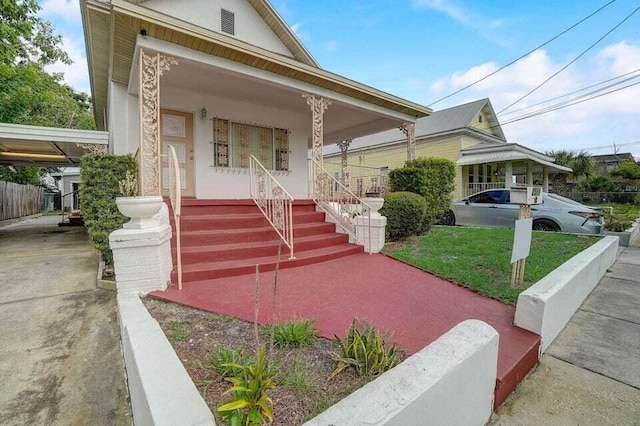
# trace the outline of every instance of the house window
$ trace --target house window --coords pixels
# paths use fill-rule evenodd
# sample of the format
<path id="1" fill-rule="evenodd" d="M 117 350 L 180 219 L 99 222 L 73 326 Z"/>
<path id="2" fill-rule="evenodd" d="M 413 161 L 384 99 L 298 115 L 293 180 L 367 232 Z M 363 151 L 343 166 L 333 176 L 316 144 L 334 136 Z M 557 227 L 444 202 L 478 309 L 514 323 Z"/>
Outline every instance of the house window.
<path id="1" fill-rule="evenodd" d="M 479 115 L 478 118 L 479 123 L 482 123 L 483 119 L 482 120 L 482 115 Z"/>
<path id="2" fill-rule="evenodd" d="M 492 168 L 490 164 L 487 164 L 486 167 L 486 182 L 488 183 L 492 182 Z"/>
<path id="3" fill-rule="evenodd" d="M 231 35 L 235 35 L 235 20 L 234 13 L 224 9 L 221 9 L 221 31 Z"/>
<path id="4" fill-rule="evenodd" d="M 266 127 L 234 122 L 214 117 L 213 134 L 214 158 L 214 167 L 227 167 L 248 168 L 251 154 L 257 159 L 268 169 L 283 171 L 289 171 L 289 154 L 288 131 L 284 129 Z"/>
<path id="5" fill-rule="evenodd" d="M 472 165 L 471 165 L 469 166 L 468 167 L 468 183 L 474 183 L 474 168 L 476 168 Z"/>

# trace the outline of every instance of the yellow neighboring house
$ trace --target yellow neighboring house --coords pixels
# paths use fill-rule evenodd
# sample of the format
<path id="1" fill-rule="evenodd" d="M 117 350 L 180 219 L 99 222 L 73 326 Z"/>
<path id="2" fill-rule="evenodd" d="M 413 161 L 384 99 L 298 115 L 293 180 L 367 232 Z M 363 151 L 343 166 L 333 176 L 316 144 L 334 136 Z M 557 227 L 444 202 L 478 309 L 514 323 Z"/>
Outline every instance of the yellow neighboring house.
<path id="1" fill-rule="evenodd" d="M 448 159 L 457 164 L 456 171 L 454 198 L 460 198 L 485 189 L 509 186 L 511 182 L 541 182 L 548 190 L 548 173 L 570 172 L 570 169 L 553 164 L 554 159 L 518 144 L 507 142 L 490 100 L 486 98 L 435 112 L 429 116 L 418 119 L 415 127 L 416 157 L 436 157 Z M 392 129 L 387 131 L 324 147 L 323 156 L 325 168 L 349 186 L 352 191 L 359 195 L 368 192 L 386 192 L 387 172 L 403 165 L 407 159 L 407 139 L 402 129 Z"/>

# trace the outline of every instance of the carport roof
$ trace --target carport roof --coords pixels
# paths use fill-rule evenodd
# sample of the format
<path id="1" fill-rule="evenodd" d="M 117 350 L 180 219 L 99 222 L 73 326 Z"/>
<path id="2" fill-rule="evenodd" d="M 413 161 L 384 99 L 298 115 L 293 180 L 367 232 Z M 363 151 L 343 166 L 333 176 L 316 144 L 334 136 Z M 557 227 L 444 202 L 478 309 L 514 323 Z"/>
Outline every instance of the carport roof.
<path id="1" fill-rule="evenodd" d="M 573 172 L 570 168 L 553 163 L 555 159 L 539 152 L 515 143 L 508 144 L 482 145 L 461 150 L 461 158 L 455 163 L 459 166 L 479 164 L 508 161 L 516 161 L 520 160 L 531 161 L 548 167 L 552 173 L 562 173 Z"/>
<path id="2" fill-rule="evenodd" d="M 98 131 L 57 128 L 0 123 L 0 165 L 19 165 L 58 166 L 75 166 L 79 164 L 80 158 L 83 154 L 91 152 L 106 152 L 108 144 L 108 132 Z"/>

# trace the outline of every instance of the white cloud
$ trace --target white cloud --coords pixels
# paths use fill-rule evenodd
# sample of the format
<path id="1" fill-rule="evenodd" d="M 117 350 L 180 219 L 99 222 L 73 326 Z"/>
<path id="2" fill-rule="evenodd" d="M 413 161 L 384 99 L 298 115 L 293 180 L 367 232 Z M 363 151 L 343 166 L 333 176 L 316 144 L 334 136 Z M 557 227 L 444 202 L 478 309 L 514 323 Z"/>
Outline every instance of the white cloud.
<path id="1" fill-rule="evenodd" d="M 77 24 L 81 24 L 81 15 L 79 5 L 80 2 L 76 0 L 44 0 L 41 5 L 42 9 L 40 13 L 45 17 L 49 18 L 54 17 L 60 17 L 65 21 L 70 23 Z"/>
<path id="2" fill-rule="evenodd" d="M 339 46 L 339 42 L 334 40 L 330 40 L 332 41 L 327 41 L 323 46 L 325 50 L 330 52 L 333 51 L 337 50 L 338 46 Z"/>
<path id="3" fill-rule="evenodd" d="M 509 124 L 503 123 L 544 107 L 568 99 L 562 98 L 538 105 L 536 104 L 635 70 L 640 67 L 640 44 L 622 42 L 604 47 L 592 60 L 579 61 L 499 117 L 509 142 L 523 143 L 540 151 L 552 149 L 578 149 L 611 144 L 615 141 L 619 143 L 640 141 L 637 122 L 638 100 L 640 96 L 640 85 L 629 88 L 566 108 Z M 438 109 L 489 96 L 497 113 L 531 90 L 563 66 L 569 59 L 553 60 L 545 50 L 539 50 L 515 64 L 443 103 L 433 106 Z M 497 69 L 497 65 L 491 61 L 468 69 L 455 72 L 432 83 L 430 87 L 431 97 L 435 99 L 459 89 Z M 640 154 L 640 144 L 625 147 L 636 155 Z M 586 91 L 574 94 L 569 97 L 581 96 Z M 603 153 L 608 149 L 593 151 Z M 640 81 L 636 79 L 625 84 Z"/>
<path id="4" fill-rule="evenodd" d="M 290 28 L 294 33 L 298 34 L 299 30 L 301 26 L 301 24 L 299 23 L 293 23 Z"/>
<path id="5" fill-rule="evenodd" d="M 77 91 L 90 93 L 90 87 L 88 75 L 88 70 L 84 46 L 82 39 L 72 38 L 64 36 L 62 42 L 62 48 L 69 56 L 72 60 L 74 64 L 68 65 L 59 62 L 45 67 L 48 72 L 64 73 L 64 82 L 71 86 Z"/>
<path id="6" fill-rule="evenodd" d="M 470 18 L 469 14 L 461 8 L 448 0 L 414 0 L 413 3 L 414 7 L 431 9 L 445 14 L 456 21 L 467 24 L 469 22 Z"/>

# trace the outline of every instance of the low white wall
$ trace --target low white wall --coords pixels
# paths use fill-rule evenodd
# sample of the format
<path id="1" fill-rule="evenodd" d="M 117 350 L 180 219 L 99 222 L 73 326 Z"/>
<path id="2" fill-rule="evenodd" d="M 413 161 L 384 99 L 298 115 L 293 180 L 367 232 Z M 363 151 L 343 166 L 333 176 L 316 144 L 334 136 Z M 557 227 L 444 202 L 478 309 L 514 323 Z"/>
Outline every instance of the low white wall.
<path id="1" fill-rule="evenodd" d="M 626 247 L 630 246 L 630 242 L 634 240 L 640 233 L 640 223 L 634 222 L 630 228 L 623 232 L 604 231 L 604 235 L 615 236 L 619 237 L 619 246 Z"/>
<path id="2" fill-rule="evenodd" d="M 157 322 L 148 312 L 136 294 L 119 294 L 117 300 L 123 350 L 134 422 L 136 426 L 151 425 L 175 425 L 194 426 L 215 425 L 214 418 Z"/>
<path id="3" fill-rule="evenodd" d="M 548 347 L 565 326 L 608 269 L 615 261 L 618 245 L 618 237 L 607 236 L 597 243 L 573 257 L 532 286 L 519 294 L 515 317 L 515 325 L 533 332 L 541 336 L 541 353 L 545 352 Z"/>
<path id="4" fill-rule="evenodd" d="M 498 333 L 490 325 L 478 320 L 466 320 L 453 328 L 434 342 L 409 358 L 399 365 L 366 385 L 305 424 L 306 426 L 351 425 L 419 425 L 426 424 L 460 426 L 484 425 L 491 415 L 497 371 Z"/>

